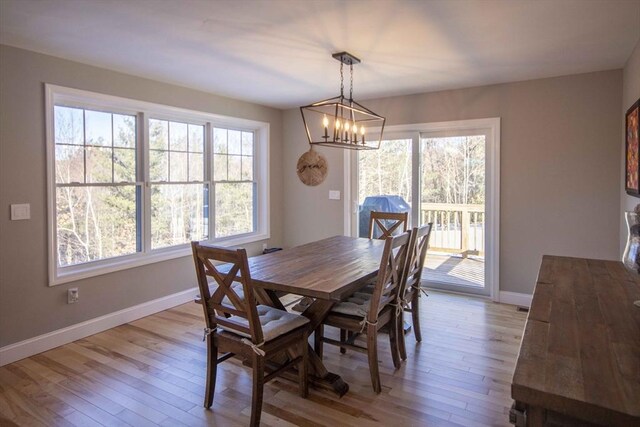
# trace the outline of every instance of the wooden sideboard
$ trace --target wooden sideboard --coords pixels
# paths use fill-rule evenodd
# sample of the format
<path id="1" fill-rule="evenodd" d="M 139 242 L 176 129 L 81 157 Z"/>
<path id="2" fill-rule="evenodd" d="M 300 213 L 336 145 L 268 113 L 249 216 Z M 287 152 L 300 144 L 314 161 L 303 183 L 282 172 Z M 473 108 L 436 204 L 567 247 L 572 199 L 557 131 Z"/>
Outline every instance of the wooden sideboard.
<path id="1" fill-rule="evenodd" d="M 640 298 L 640 278 L 628 272 L 621 262 L 550 256 L 544 256 L 542 262 L 518 357 L 511 388 L 511 394 L 516 403 L 511 415 L 522 425 L 532 426 L 553 425 L 584 425 L 588 423 L 618 426 L 640 426 L 640 309 L 632 304 Z"/>

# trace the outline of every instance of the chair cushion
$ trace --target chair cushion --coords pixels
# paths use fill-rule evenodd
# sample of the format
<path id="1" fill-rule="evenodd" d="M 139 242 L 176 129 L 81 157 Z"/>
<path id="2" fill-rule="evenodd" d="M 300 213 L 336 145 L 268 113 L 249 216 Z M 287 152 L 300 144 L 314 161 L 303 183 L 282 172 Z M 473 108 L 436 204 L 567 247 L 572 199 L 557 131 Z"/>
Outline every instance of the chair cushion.
<path id="1" fill-rule="evenodd" d="M 333 306 L 331 312 L 361 317 L 365 317 L 367 314 L 371 303 L 372 293 L 362 292 L 356 292 L 345 300 Z"/>
<path id="2" fill-rule="evenodd" d="M 263 333 L 264 342 L 269 341 L 295 329 L 309 323 L 309 319 L 307 317 L 264 305 L 256 306 Z M 238 316 L 231 316 L 234 322 L 247 328 L 249 327 L 248 320 Z M 250 338 L 250 335 L 233 330 L 228 332 L 230 332 Z"/>

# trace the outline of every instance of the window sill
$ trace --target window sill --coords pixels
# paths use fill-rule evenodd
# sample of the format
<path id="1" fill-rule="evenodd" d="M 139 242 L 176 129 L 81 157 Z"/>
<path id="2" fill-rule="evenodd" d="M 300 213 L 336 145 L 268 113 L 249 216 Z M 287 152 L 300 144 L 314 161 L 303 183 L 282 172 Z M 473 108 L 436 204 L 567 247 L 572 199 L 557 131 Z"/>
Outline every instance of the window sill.
<path id="1" fill-rule="evenodd" d="M 189 244 L 185 244 L 179 246 L 168 248 L 158 249 L 148 253 L 140 253 L 93 262 L 59 269 L 56 276 L 50 280 L 49 286 L 54 286 L 102 275 L 169 260 L 183 257 L 192 256 L 191 248 Z M 257 242 L 271 238 L 269 233 L 253 233 L 225 238 L 203 241 L 208 244 L 223 246 L 234 246 Z"/>

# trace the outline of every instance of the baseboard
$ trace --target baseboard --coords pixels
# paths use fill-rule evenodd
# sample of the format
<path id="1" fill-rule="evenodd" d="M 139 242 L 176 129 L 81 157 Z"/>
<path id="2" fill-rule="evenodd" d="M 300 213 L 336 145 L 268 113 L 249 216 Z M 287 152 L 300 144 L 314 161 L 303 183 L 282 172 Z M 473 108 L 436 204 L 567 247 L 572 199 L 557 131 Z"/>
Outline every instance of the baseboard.
<path id="1" fill-rule="evenodd" d="M 0 366 L 28 357 L 77 340 L 147 316 L 185 303 L 192 301 L 197 293 L 197 287 L 186 290 L 105 315 L 54 331 L 16 343 L 0 348 Z"/>
<path id="2" fill-rule="evenodd" d="M 525 307 L 529 308 L 531 305 L 532 295 L 528 294 L 511 292 L 505 291 L 499 291 L 499 302 L 502 303 Z"/>

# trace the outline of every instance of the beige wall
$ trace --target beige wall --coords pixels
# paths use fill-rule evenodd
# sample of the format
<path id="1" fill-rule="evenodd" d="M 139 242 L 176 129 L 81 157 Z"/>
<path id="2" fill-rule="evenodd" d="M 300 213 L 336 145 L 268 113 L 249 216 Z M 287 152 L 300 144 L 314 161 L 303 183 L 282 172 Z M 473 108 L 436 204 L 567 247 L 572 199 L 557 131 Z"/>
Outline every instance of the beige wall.
<path id="1" fill-rule="evenodd" d="M 617 70 L 571 76 L 366 101 L 366 106 L 387 117 L 389 125 L 501 117 L 501 149 L 500 272 L 501 290 L 524 293 L 532 292 L 542 254 L 556 254 L 609 259 L 617 259 L 619 250 L 620 184 L 620 107 L 622 88 L 622 71 Z M 284 113 L 284 133 L 285 245 L 294 245 L 343 232 L 342 202 L 328 200 L 328 190 L 343 190 L 343 159 L 341 149 L 319 148 L 327 156 L 330 170 L 327 180 L 318 187 L 306 187 L 295 176 L 296 160 L 308 147 L 298 109 Z"/>
<path id="2" fill-rule="evenodd" d="M 186 257 L 109 274 L 54 287 L 47 287 L 47 250 L 44 99 L 44 82 L 118 96 L 270 123 L 271 217 L 271 245 L 282 245 L 282 111 L 106 70 L 10 47 L 0 45 L 0 204 L 2 208 L 0 219 L 0 347 L 196 286 L 191 258 Z M 9 205 L 15 203 L 31 203 L 31 221 L 9 221 Z M 69 287 L 79 287 L 80 300 L 77 304 L 66 305 L 66 294 Z M 257 253 L 262 247 L 262 242 L 247 246 L 251 253 Z"/>
<path id="3" fill-rule="evenodd" d="M 622 108 L 621 120 L 623 129 L 625 125 L 624 120 L 625 114 L 629 107 L 640 98 L 640 40 L 639 40 L 631 56 L 628 60 L 623 71 Z M 632 196 L 626 194 L 624 189 L 625 171 L 624 173 L 625 163 L 624 155 L 625 149 L 625 139 L 623 130 L 621 141 L 622 146 L 621 151 L 620 183 L 621 201 L 620 228 L 620 255 L 622 254 L 627 238 L 627 229 L 624 216 L 624 212 L 634 210 L 635 206 L 640 203 L 640 198 Z"/>

